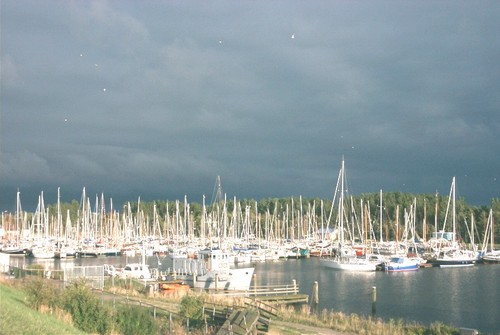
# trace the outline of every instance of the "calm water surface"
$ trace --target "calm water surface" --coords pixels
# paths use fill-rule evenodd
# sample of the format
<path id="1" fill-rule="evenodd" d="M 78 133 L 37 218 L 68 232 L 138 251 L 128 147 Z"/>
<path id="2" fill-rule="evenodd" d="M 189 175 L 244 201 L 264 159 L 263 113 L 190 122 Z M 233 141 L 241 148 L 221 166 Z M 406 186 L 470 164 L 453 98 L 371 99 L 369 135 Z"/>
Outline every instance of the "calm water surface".
<path id="1" fill-rule="evenodd" d="M 371 298 L 372 287 L 376 286 L 377 294 L 376 315 L 385 319 L 399 319 L 412 320 L 428 325 L 436 320 L 459 327 L 475 328 L 484 333 L 500 334 L 500 265 L 477 265 L 472 267 L 454 268 L 426 268 L 413 272 L 391 273 L 380 272 L 362 273 L 354 273 L 334 270 L 320 266 L 318 258 L 300 260 L 290 260 L 271 263 L 261 263 L 256 265 L 256 272 L 261 284 L 276 284 L 289 282 L 293 279 L 297 280 L 301 292 L 311 296 L 314 281 L 319 281 L 319 309 L 331 309 L 349 314 L 354 313 L 368 316 L 372 313 Z"/>
<path id="2" fill-rule="evenodd" d="M 479 265 L 461 268 L 425 268 L 415 272 L 397 273 L 374 272 L 370 273 L 352 273 L 334 270 L 320 266 L 318 258 L 288 260 L 255 264 L 258 285 L 289 284 L 295 279 L 300 288 L 300 292 L 311 296 L 314 281 L 318 281 L 320 293 L 319 310 L 331 309 L 349 314 L 354 313 L 368 316 L 372 313 L 371 298 L 372 286 L 377 288 L 376 316 L 386 319 L 399 319 L 412 320 L 427 325 L 435 321 L 439 321 L 459 327 L 476 328 L 482 333 L 500 334 L 500 265 Z M 83 258 L 43 261 L 22 258 L 16 261 L 19 265 L 25 262 L 49 263 L 57 268 L 79 265 L 98 265 L 106 263 L 124 267 L 126 263 L 140 261 L 138 257 L 122 257 Z M 162 257 L 149 257 L 147 261 L 151 267 L 159 267 L 164 271 L 166 262 Z"/>

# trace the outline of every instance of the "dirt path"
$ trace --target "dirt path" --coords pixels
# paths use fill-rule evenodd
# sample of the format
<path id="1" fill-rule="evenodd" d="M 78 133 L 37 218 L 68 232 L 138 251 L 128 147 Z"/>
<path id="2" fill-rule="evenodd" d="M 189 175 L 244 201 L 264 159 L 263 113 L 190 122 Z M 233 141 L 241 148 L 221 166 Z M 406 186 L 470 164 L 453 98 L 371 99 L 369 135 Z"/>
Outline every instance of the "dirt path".
<path id="1" fill-rule="evenodd" d="M 315 327 L 301 324 L 279 321 L 272 320 L 270 328 L 268 334 L 273 335 L 328 335 L 351 335 L 353 334 L 335 331 L 331 329 Z"/>

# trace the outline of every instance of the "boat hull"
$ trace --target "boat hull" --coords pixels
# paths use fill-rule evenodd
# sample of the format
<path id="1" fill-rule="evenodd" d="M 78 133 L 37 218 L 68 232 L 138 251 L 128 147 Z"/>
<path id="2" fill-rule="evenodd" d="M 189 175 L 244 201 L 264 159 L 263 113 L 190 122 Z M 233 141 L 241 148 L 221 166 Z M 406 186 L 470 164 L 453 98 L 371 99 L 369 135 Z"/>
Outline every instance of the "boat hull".
<path id="1" fill-rule="evenodd" d="M 356 258 L 350 259 L 332 259 L 324 258 L 319 260 L 322 266 L 330 268 L 335 270 L 357 272 L 369 272 L 376 271 L 376 264 L 364 261 Z"/>
<path id="2" fill-rule="evenodd" d="M 443 267 L 463 267 L 474 266 L 476 261 L 471 259 L 437 259 L 432 263 L 436 266 Z"/>
<path id="3" fill-rule="evenodd" d="M 498 255 L 496 256 L 486 256 L 482 257 L 481 261 L 484 263 L 493 264 L 500 263 L 500 256 Z"/>
<path id="4" fill-rule="evenodd" d="M 398 272 L 415 271 L 419 269 L 419 261 L 415 260 L 405 257 L 393 257 L 392 259 L 384 264 L 384 267 L 385 271 L 390 272 Z"/>
<path id="5" fill-rule="evenodd" d="M 192 285 L 194 288 L 216 290 L 232 290 L 247 291 L 249 290 L 255 268 L 250 267 L 248 268 L 231 269 L 228 271 L 210 271 L 203 275 L 197 275 Z"/>
<path id="6" fill-rule="evenodd" d="M 415 265 L 397 266 L 399 265 L 386 265 L 385 270 L 385 271 L 390 272 L 401 272 L 412 271 L 416 271 L 420 268 L 419 267 L 416 263 Z"/>

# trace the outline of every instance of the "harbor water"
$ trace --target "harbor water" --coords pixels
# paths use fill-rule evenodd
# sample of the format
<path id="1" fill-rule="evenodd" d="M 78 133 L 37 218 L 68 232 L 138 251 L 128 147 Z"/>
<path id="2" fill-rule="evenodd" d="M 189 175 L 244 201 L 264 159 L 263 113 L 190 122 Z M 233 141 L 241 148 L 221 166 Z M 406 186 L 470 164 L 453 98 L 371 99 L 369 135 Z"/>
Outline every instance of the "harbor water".
<path id="1" fill-rule="evenodd" d="M 319 285 L 319 303 L 317 307 L 319 311 L 325 309 L 338 311 L 348 314 L 354 313 L 369 316 L 372 312 L 372 289 L 376 286 L 376 316 L 388 320 L 402 319 L 428 325 L 433 322 L 438 321 L 459 327 L 474 328 L 483 333 L 500 334 L 500 265 L 478 265 L 470 267 L 452 268 L 426 268 L 410 272 L 388 273 L 382 271 L 357 273 L 334 270 L 320 266 L 318 258 L 307 259 L 289 260 L 272 263 L 260 263 L 255 267 L 260 285 L 281 283 L 296 279 L 302 293 L 311 296 L 314 282 L 317 281 Z"/>
<path id="2" fill-rule="evenodd" d="M 334 270 L 320 266 L 318 258 L 306 259 L 290 259 L 271 262 L 254 263 L 257 285 L 265 285 L 290 284 L 294 278 L 300 288 L 300 293 L 311 295 L 315 280 L 319 285 L 319 305 L 310 307 L 319 311 L 326 309 L 349 314 L 353 313 L 368 316 L 372 315 L 372 289 L 376 286 L 376 316 L 385 319 L 413 321 L 426 325 L 438 321 L 458 327 L 473 328 L 487 334 L 500 334 L 500 265 L 476 265 L 471 267 L 451 268 L 425 268 L 411 272 L 387 273 L 382 271 L 363 273 L 357 273 Z M 111 257 L 40 260 L 26 258 L 11 259 L 11 266 L 21 266 L 25 263 L 41 263 L 59 269 L 69 266 L 112 264 L 116 266 L 123 266 L 127 263 L 140 261 L 140 257 L 115 256 Z M 166 258 L 154 256 L 147 258 L 147 262 L 151 267 L 166 270 Z"/>

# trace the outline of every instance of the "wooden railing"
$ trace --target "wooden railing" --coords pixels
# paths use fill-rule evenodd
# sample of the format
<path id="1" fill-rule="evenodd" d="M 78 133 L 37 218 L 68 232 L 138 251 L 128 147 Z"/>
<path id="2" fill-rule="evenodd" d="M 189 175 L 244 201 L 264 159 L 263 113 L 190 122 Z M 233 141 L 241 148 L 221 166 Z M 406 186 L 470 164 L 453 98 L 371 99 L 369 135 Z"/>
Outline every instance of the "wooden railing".
<path id="1" fill-rule="evenodd" d="M 207 290 L 211 294 L 221 294 L 227 296 L 239 296 L 250 297 L 288 295 L 294 295 L 299 294 L 299 286 L 294 279 L 291 284 L 273 285 L 256 286 L 252 286 L 247 290 L 222 290 L 224 289 L 216 290 Z"/>

